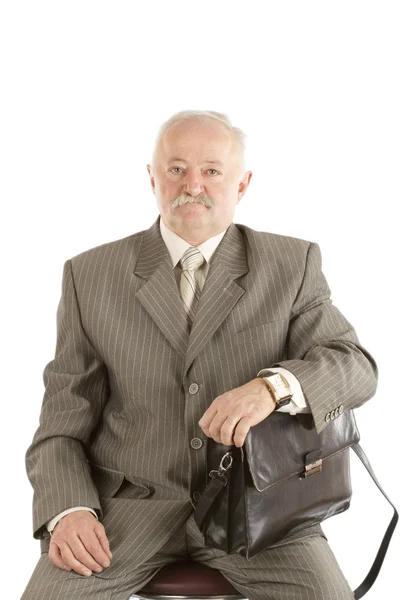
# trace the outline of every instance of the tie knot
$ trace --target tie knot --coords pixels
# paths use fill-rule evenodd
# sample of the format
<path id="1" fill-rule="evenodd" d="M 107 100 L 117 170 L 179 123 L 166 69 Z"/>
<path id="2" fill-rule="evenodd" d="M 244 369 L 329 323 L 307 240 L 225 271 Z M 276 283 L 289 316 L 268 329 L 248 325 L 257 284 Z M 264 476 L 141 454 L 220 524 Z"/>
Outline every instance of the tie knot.
<path id="1" fill-rule="evenodd" d="M 199 266 L 205 262 L 205 259 L 202 254 L 200 250 L 195 247 L 189 246 L 182 256 L 180 260 L 181 265 L 183 270 L 195 271 Z"/>

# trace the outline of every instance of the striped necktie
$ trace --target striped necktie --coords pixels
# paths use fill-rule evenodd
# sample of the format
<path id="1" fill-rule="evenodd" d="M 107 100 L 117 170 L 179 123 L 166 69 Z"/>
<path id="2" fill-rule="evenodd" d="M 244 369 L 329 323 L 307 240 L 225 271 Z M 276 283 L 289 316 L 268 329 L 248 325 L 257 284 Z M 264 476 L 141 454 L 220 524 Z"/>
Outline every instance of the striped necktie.
<path id="1" fill-rule="evenodd" d="M 190 324 L 192 324 L 200 296 L 201 291 L 195 278 L 194 273 L 199 266 L 206 261 L 200 251 L 195 247 L 189 246 L 182 256 L 180 260 L 182 271 L 180 282 L 180 292 Z"/>

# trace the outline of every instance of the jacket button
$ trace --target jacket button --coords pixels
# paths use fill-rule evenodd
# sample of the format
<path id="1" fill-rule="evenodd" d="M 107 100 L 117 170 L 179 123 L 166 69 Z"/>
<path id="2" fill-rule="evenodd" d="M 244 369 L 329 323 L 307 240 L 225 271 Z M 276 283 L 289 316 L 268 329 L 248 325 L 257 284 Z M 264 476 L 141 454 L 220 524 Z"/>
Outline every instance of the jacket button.
<path id="1" fill-rule="evenodd" d="M 333 420 L 335 419 L 335 410 L 332 410 L 330 413 L 330 419 Z"/>
<path id="2" fill-rule="evenodd" d="M 193 493 L 192 497 L 195 502 L 197 503 L 200 499 L 201 495 L 199 491 L 197 490 L 196 489 Z"/>
<path id="3" fill-rule="evenodd" d="M 344 410 L 344 406 L 342 405 L 340 405 L 339 408 L 339 414 L 342 414 Z"/>
<path id="4" fill-rule="evenodd" d="M 330 413 L 327 413 L 325 417 L 325 421 L 328 422 L 331 420 Z"/>
<path id="5" fill-rule="evenodd" d="M 198 384 L 196 383 L 192 383 L 189 387 L 189 393 L 192 394 L 196 394 L 198 392 L 199 388 Z"/>
<path id="6" fill-rule="evenodd" d="M 191 447 L 196 450 L 201 448 L 203 446 L 203 442 L 200 438 L 194 437 L 190 442 Z"/>
<path id="7" fill-rule="evenodd" d="M 335 410 L 335 418 L 336 418 L 338 417 L 340 413 L 339 412 L 339 408 L 338 406 Z"/>

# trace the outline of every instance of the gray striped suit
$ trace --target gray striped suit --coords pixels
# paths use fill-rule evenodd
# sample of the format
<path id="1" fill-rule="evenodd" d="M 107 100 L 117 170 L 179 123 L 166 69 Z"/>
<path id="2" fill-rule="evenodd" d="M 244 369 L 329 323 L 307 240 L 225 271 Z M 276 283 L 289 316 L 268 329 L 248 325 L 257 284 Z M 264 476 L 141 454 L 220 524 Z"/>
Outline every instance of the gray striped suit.
<path id="1" fill-rule="evenodd" d="M 91 249 L 65 261 L 61 295 L 57 316 L 57 343 L 55 357 L 44 369 L 45 390 L 39 427 L 27 452 L 27 473 L 34 489 L 33 514 L 34 537 L 41 540 L 42 555 L 23 598 L 78 598 L 78 588 L 89 598 L 89 587 L 104 585 L 108 595 L 124 580 L 138 590 L 136 575 L 169 548 L 172 553 L 183 547 L 182 532 L 186 531 L 186 545 L 202 545 L 192 518 L 194 490 L 202 490 L 208 477 L 205 469 L 206 439 L 197 422 L 215 397 L 254 378 L 262 367 L 283 366 L 299 379 L 312 412 L 317 432 L 322 430 L 341 403 L 346 410 L 360 406 L 376 393 L 377 369 L 374 359 L 360 344 L 354 329 L 330 300 L 330 290 L 321 269 L 321 257 L 318 245 L 301 239 L 258 231 L 232 222 L 213 255 L 192 328 L 188 330 L 187 319 L 166 246 L 159 232 L 160 216 L 149 229 Z M 48 559 L 49 536 L 44 524 L 61 511 L 74 506 L 93 506 L 105 527 L 113 554 L 111 566 L 87 580 L 83 577 L 57 569 Z M 251 598 L 326 598 L 320 591 L 314 596 L 313 587 L 301 582 L 287 593 L 289 575 L 280 570 L 277 584 L 257 588 L 256 581 L 261 581 L 262 556 L 254 557 L 254 563 L 202 547 L 200 560 L 220 560 L 214 565 L 232 577 L 232 564 L 237 577 L 230 580 Z M 284 549 L 294 572 L 293 550 L 300 574 L 306 571 L 301 559 L 305 543 L 327 544 L 319 555 L 321 585 L 330 580 L 325 569 L 332 571 L 340 594 L 330 598 L 349 598 L 349 589 L 336 564 L 319 525 L 287 538 L 266 554 Z M 74 596 L 60 591 L 63 580 L 78 585 Z M 252 588 L 244 585 L 240 568 L 253 573 Z M 61 586 L 51 594 L 49 582 L 59 580 Z M 190 444 L 192 438 L 200 438 L 204 444 Z M 93 597 L 100 598 L 98 586 Z M 270 572 L 266 580 L 274 581 Z"/>

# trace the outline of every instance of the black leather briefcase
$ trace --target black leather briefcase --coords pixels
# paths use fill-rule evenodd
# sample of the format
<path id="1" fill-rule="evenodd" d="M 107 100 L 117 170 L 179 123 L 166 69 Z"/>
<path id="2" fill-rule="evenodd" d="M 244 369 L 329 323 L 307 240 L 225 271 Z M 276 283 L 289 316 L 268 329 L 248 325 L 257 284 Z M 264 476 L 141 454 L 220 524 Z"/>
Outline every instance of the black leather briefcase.
<path id="1" fill-rule="evenodd" d="M 275 412 L 258 424 L 250 429 L 242 448 L 220 444 L 209 438 L 207 445 L 207 470 L 210 479 L 195 509 L 194 518 L 203 534 L 206 545 L 230 553 L 239 553 L 248 559 L 285 536 L 318 523 L 349 508 L 352 494 L 350 470 L 350 447 L 357 454 L 381 491 L 393 507 L 394 514 L 375 562 L 365 581 L 357 588 L 355 598 L 361 598 L 371 586 L 378 573 L 398 519 L 397 511 L 380 486 L 359 443 L 360 437 L 353 411 L 346 411 L 317 434 L 310 414 L 289 415 L 285 413 Z"/>

